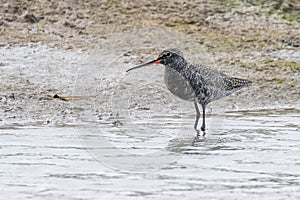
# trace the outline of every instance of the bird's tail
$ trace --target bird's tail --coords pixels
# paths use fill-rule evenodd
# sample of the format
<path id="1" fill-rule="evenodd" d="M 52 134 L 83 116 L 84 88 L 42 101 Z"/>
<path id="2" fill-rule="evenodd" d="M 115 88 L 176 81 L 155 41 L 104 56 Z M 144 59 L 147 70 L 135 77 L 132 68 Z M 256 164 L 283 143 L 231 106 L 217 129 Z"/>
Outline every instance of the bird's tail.
<path id="1" fill-rule="evenodd" d="M 226 78 L 224 79 L 225 83 L 225 89 L 228 93 L 229 94 L 230 94 L 245 87 L 247 87 L 251 85 L 253 83 L 250 80 L 237 78 Z"/>
<path id="2" fill-rule="evenodd" d="M 227 81 L 229 81 L 232 88 L 237 88 L 250 86 L 252 83 L 250 80 L 244 79 L 235 78 L 231 78 Z"/>

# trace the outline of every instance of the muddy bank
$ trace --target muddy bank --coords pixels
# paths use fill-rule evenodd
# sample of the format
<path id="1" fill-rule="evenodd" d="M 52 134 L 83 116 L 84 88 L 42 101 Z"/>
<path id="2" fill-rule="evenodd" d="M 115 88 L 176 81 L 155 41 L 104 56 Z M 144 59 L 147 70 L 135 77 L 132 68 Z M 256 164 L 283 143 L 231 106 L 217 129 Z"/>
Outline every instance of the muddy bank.
<path id="1" fill-rule="evenodd" d="M 299 107 L 299 81 L 300 65 L 298 7 L 294 2 L 273 5 L 270 1 L 264 1 L 262 5 L 232 1 L 204 1 L 200 0 L 191 2 L 179 1 L 148 2 L 144 1 L 117 2 L 111 1 L 68 1 L 64 2 L 48 1 L 4 1 L 0 8 L 3 15 L 0 21 L 1 27 L 1 60 L 0 64 L 1 78 L 1 110 L 0 117 L 1 123 L 34 123 L 45 124 L 73 122 L 79 119 L 96 120 L 105 116 L 119 116 L 131 110 L 143 116 L 146 110 L 151 110 L 154 115 L 158 112 L 171 113 L 194 113 L 192 106 L 173 97 L 167 90 L 163 82 L 163 70 L 161 66 L 151 67 L 128 75 L 123 72 L 132 66 L 156 57 L 159 52 L 166 48 L 177 47 L 183 51 L 187 59 L 195 63 L 207 64 L 232 76 L 249 79 L 254 82 L 253 86 L 243 90 L 223 100 L 211 105 L 209 113 L 230 110 L 246 110 L 250 109 Z M 52 98 L 56 94 L 67 97 L 76 96 L 69 101 Z"/>
<path id="2" fill-rule="evenodd" d="M 226 65 L 220 64 L 214 55 L 210 55 L 194 38 L 181 33 L 158 28 L 146 28 L 127 33 L 117 34 L 106 39 L 102 39 L 98 48 L 92 51 L 70 50 L 64 50 L 50 47 L 46 45 L 34 44 L 23 46 L 8 46 L 1 48 L 1 54 L 6 59 L 1 62 L 1 109 L 5 112 L 1 112 L 1 123 L 23 123 L 27 124 L 36 123 L 43 125 L 60 124 L 82 121 L 94 121 L 110 118 L 109 122 L 114 123 L 118 117 L 124 118 L 133 116 L 139 118 L 161 114 L 169 115 L 186 113 L 187 115 L 194 114 L 194 107 L 188 102 L 182 101 L 172 95 L 167 89 L 163 81 L 164 66 L 151 66 L 129 73 L 124 73 L 128 68 L 145 61 L 155 58 L 164 47 L 169 45 L 180 46 L 188 59 L 195 62 L 205 63 L 230 75 L 249 79 L 254 82 L 253 86 L 244 89 L 224 99 L 211 104 L 208 113 L 217 113 L 235 110 L 253 110 L 265 108 L 290 108 L 299 107 L 299 82 L 297 69 L 292 66 L 275 66 L 274 61 L 269 61 L 273 66 L 268 67 L 264 64 L 254 64 L 250 66 Z M 263 56 L 277 59 L 284 54 L 276 55 L 265 52 Z M 52 98 L 56 94 L 67 97 L 66 99 Z M 154 41 L 158 38 L 160 43 Z"/>
<path id="3" fill-rule="evenodd" d="M 1 45 L 16 43 L 39 42 L 56 45 L 62 48 L 91 48 L 99 38 L 105 38 L 113 34 L 142 28 L 147 26 L 168 28 L 172 30 L 178 30 L 193 36 L 203 43 L 208 50 L 215 52 L 227 50 L 235 51 L 237 49 L 241 50 L 246 48 L 257 49 L 273 49 L 283 47 L 299 47 L 299 21 L 300 11 L 299 4 L 293 0 L 275 2 L 270 0 L 251 2 L 246 2 L 238 0 L 231 1 L 217 0 L 210 1 L 198 0 L 193 2 L 180 0 L 172 1 L 115 1 L 66 1 L 62 2 L 52 1 L 28 1 L 12 1 L 4 0 L 0 6 L 0 10 L 3 16 L 0 20 L 1 30 Z"/>

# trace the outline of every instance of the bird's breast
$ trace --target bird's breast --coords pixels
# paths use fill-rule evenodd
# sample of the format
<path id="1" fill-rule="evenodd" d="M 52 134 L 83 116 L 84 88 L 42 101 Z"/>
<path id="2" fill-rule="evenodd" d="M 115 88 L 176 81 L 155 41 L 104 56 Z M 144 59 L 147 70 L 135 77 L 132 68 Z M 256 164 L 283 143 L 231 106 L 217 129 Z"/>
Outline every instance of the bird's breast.
<path id="1" fill-rule="evenodd" d="M 164 78 L 165 83 L 170 92 L 181 99 L 189 101 L 196 101 L 196 95 L 194 89 L 191 87 L 190 80 L 189 80 L 183 75 L 177 71 L 169 67 L 165 67 L 165 71 Z"/>

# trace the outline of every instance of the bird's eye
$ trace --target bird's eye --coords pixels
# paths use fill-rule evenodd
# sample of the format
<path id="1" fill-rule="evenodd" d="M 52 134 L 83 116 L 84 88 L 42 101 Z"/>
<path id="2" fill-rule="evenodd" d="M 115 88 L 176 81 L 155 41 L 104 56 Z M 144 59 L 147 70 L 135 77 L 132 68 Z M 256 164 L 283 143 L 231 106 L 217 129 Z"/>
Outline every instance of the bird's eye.
<path id="1" fill-rule="evenodd" d="M 171 57 L 171 53 L 166 53 L 165 56 L 167 57 Z"/>

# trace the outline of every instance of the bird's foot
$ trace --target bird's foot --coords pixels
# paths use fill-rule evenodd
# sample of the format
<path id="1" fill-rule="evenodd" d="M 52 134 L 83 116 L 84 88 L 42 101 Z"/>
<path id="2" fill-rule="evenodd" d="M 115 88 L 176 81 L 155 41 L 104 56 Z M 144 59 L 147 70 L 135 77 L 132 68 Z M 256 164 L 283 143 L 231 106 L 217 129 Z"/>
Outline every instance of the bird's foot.
<path id="1" fill-rule="evenodd" d="M 200 131 L 196 129 L 196 138 L 199 138 L 200 134 Z"/>
<path id="2" fill-rule="evenodd" d="M 202 136 L 204 139 L 206 134 L 205 131 L 202 131 L 203 133 L 202 135 L 200 130 L 196 129 L 196 138 L 200 138 L 198 137 Z M 202 129 L 201 128 L 201 130 L 202 130 Z"/>
<path id="3" fill-rule="evenodd" d="M 201 127 L 201 131 L 203 132 L 202 136 L 205 137 L 206 133 L 205 131 L 205 127 Z"/>

